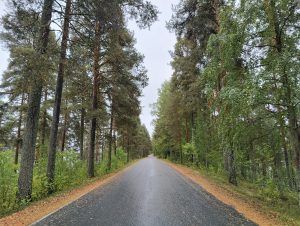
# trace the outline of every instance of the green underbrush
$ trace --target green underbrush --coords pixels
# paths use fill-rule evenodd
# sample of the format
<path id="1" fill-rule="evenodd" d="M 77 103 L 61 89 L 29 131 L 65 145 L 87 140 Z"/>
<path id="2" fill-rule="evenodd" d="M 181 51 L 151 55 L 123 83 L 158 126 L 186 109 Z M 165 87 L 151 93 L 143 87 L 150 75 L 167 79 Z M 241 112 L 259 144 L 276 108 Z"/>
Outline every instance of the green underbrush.
<path id="1" fill-rule="evenodd" d="M 201 175 L 217 184 L 218 186 L 248 203 L 253 204 L 260 207 L 260 210 L 264 213 L 269 214 L 274 217 L 278 219 L 284 225 L 300 225 L 300 208 L 298 205 L 298 200 L 297 193 L 286 188 L 282 191 L 279 191 L 278 188 L 272 179 L 265 178 L 261 177 L 255 181 L 247 181 L 242 178 L 238 178 L 238 186 L 231 185 L 228 181 L 228 174 L 225 172 L 213 167 L 207 168 L 199 166 L 188 164 L 183 164 L 188 167 L 192 168 L 196 171 Z M 178 162 L 175 163 L 179 164 Z"/>
<path id="2" fill-rule="evenodd" d="M 55 181 L 53 186 L 55 187 L 55 194 L 73 189 L 74 188 L 85 184 L 96 179 L 87 179 L 87 162 L 79 159 L 79 154 L 71 150 L 69 151 L 61 152 L 57 153 L 55 175 Z M 7 215 L 28 205 L 28 202 L 17 203 L 16 198 L 18 178 L 19 166 L 14 164 L 14 151 L 6 151 L 4 152 L 0 152 L 0 217 Z M 48 186 L 46 174 L 47 162 L 47 158 L 43 157 L 35 162 L 33 179 L 32 196 L 32 201 L 36 201 L 48 197 Z M 118 149 L 115 155 L 112 156 L 112 162 L 111 169 L 108 171 L 106 159 L 95 164 L 95 178 L 98 179 L 105 175 L 123 168 L 127 163 L 127 154 L 122 149 Z"/>

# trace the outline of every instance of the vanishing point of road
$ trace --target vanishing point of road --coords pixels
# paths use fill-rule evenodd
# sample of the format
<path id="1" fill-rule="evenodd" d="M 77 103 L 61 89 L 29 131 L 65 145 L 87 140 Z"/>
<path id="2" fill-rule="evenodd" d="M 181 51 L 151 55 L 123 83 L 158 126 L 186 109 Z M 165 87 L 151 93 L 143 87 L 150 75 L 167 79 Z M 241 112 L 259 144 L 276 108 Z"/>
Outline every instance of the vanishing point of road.
<path id="1" fill-rule="evenodd" d="M 246 219 L 233 208 L 224 204 L 208 193 L 198 185 L 180 174 L 161 161 L 153 157 L 149 157 L 140 161 L 131 167 L 111 182 L 91 192 L 38 222 L 33 225 L 37 226 L 41 225 L 66 226 L 166 226 L 175 226 L 180 225 L 187 226 L 191 225 L 198 226 L 218 226 L 241 225 L 250 226 L 257 225 Z"/>

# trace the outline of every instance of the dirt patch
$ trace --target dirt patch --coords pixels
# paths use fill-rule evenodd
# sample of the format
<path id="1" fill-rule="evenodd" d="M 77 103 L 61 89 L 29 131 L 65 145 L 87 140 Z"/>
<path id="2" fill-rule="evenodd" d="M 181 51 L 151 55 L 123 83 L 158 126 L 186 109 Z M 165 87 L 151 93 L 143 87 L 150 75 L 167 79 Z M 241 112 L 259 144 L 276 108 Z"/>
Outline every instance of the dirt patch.
<path id="1" fill-rule="evenodd" d="M 249 200 L 245 200 L 227 189 L 213 182 L 208 178 L 201 175 L 196 171 L 190 168 L 180 165 L 174 164 L 166 161 L 165 162 L 174 169 L 183 175 L 189 178 L 198 184 L 208 192 L 219 200 L 228 205 L 236 209 L 239 213 L 243 214 L 246 218 L 251 220 L 259 225 L 266 226 L 279 226 L 283 224 L 277 219 L 275 212 L 274 214 L 270 213 L 266 214 L 265 212 L 259 211 L 262 209 L 259 204 L 253 203 Z"/>
<path id="2" fill-rule="evenodd" d="M 29 225 L 67 205 L 76 200 L 95 189 L 106 184 L 110 182 L 130 168 L 132 167 L 130 166 L 124 170 L 106 175 L 100 179 L 90 182 L 86 185 L 82 186 L 71 191 L 56 195 L 36 202 L 25 208 L 25 209 L 0 219 L 0 226 L 20 226 Z"/>

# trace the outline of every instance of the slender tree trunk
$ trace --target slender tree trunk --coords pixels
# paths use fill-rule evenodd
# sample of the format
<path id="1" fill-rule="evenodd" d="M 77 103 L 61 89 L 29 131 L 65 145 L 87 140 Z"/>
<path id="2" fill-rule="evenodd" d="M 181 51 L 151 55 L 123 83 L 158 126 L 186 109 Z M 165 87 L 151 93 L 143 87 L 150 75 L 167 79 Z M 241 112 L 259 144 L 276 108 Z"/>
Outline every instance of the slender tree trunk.
<path id="1" fill-rule="evenodd" d="M 100 150 L 101 152 L 100 147 L 100 133 L 97 129 L 96 131 L 96 137 L 95 146 L 96 162 L 100 162 Z"/>
<path id="2" fill-rule="evenodd" d="M 251 178 L 253 182 L 256 180 L 257 176 L 256 177 L 257 173 L 257 167 L 255 158 L 256 154 L 256 150 L 255 148 L 254 141 L 251 141 L 250 148 L 250 157 L 251 167 L 250 165 L 251 173 Z"/>
<path id="3" fill-rule="evenodd" d="M 127 164 L 130 160 L 130 143 L 129 134 L 129 130 L 127 127 Z"/>
<path id="4" fill-rule="evenodd" d="M 15 164 L 18 164 L 19 152 L 21 144 L 21 131 L 23 116 L 22 107 L 24 104 L 25 94 L 23 93 L 22 92 L 21 103 L 19 114 L 18 128 L 17 133 L 16 149 L 15 154 Z"/>
<path id="5" fill-rule="evenodd" d="M 189 143 L 190 142 L 189 137 L 189 133 L 188 120 L 186 116 L 185 122 L 186 136 L 186 143 Z"/>
<path id="6" fill-rule="evenodd" d="M 228 157 L 229 157 L 229 183 L 230 183 L 237 186 L 237 177 L 236 173 L 235 158 L 235 154 L 232 146 L 231 149 L 230 149 Z"/>
<path id="7" fill-rule="evenodd" d="M 93 91 L 92 110 L 95 111 L 98 109 L 98 91 L 99 87 L 100 71 L 100 67 L 99 63 L 100 59 L 100 21 L 96 21 L 95 30 L 94 54 L 94 72 Z M 95 135 L 97 122 L 97 118 L 94 114 L 91 121 L 90 140 L 90 142 L 88 158 L 88 177 L 94 177 L 94 165 L 95 145 Z"/>
<path id="8" fill-rule="evenodd" d="M 68 43 L 70 19 L 71 8 L 72 0 L 67 0 L 66 4 L 64 21 L 63 30 L 63 34 L 60 53 L 60 61 L 59 65 L 56 85 L 55 98 L 53 113 L 52 125 L 51 126 L 49 142 L 48 151 L 47 177 L 50 184 L 54 182 L 55 168 L 56 153 L 57 137 L 58 131 L 59 119 L 61 108 L 62 92 L 63 88 L 64 78 L 66 59 L 66 54 Z M 53 192 L 49 190 L 50 193 Z M 53 186 L 48 186 L 51 187 Z"/>
<path id="9" fill-rule="evenodd" d="M 81 110 L 80 131 L 80 159 L 83 160 L 84 158 L 84 154 L 83 156 L 84 150 L 84 139 L 85 123 L 85 110 L 83 107 Z"/>
<path id="10" fill-rule="evenodd" d="M 67 133 L 68 117 L 67 109 L 66 108 L 66 112 L 64 116 L 64 121 L 63 130 L 62 139 L 61 148 L 61 152 L 64 152 L 65 148 L 66 137 Z"/>
<path id="11" fill-rule="evenodd" d="M 26 120 L 26 125 L 24 133 L 24 139 L 22 151 L 20 170 L 18 181 L 18 187 L 17 198 L 18 200 L 27 199 L 31 200 L 34 159 L 37 133 L 39 116 L 40 111 L 41 99 L 43 87 L 43 78 L 41 74 L 37 74 L 33 76 L 28 103 L 28 110 Z M 51 20 L 52 16 L 52 12 L 54 0 L 44 0 L 44 1 L 41 19 L 41 24 L 37 50 L 36 51 L 43 57 L 47 50 L 49 38 Z"/>
<path id="12" fill-rule="evenodd" d="M 182 165 L 183 161 L 183 154 L 181 144 L 181 136 L 180 125 L 180 121 L 179 117 L 178 112 L 176 112 L 177 124 L 177 133 L 178 145 L 180 153 L 180 162 Z"/>
<path id="13" fill-rule="evenodd" d="M 41 133 L 41 145 L 44 146 L 45 142 L 46 133 L 47 117 L 47 110 L 45 107 L 43 114 L 42 130 Z M 44 98 L 44 102 L 47 102 L 48 96 L 48 91 L 49 90 L 45 89 Z"/>
<path id="14" fill-rule="evenodd" d="M 282 148 L 283 148 L 284 158 L 286 169 L 287 176 L 288 180 L 288 182 L 290 189 L 293 189 L 293 181 L 291 173 L 290 163 L 289 160 L 288 149 L 287 144 L 285 138 L 286 140 L 286 135 L 284 126 L 284 122 L 281 115 L 280 122 L 280 133 Z"/>
<path id="15" fill-rule="evenodd" d="M 113 134 L 113 122 L 114 114 L 113 101 L 112 99 L 111 108 L 111 115 L 110 124 L 109 139 L 109 145 L 108 160 L 108 169 L 111 169 L 111 164 L 112 150 Z"/>
<path id="16" fill-rule="evenodd" d="M 103 136 L 101 133 L 101 161 L 105 160 L 104 159 L 104 146 L 105 148 L 104 144 L 105 146 L 105 141 Z"/>
<path id="17" fill-rule="evenodd" d="M 114 154 L 116 157 L 117 147 L 117 136 L 116 138 L 117 134 L 116 136 L 116 130 L 115 119 L 113 119 L 113 148 Z"/>

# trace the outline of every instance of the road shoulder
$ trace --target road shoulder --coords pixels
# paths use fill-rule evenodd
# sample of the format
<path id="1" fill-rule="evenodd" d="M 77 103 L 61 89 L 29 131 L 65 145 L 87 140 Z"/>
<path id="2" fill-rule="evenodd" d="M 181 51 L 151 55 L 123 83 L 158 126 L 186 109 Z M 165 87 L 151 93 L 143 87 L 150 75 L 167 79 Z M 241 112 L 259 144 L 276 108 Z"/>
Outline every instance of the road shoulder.
<path id="1" fill-rule="evenodd" d="M 22 210 L 0 219 L 0 225 L 15 226 L 19 226 L 30 225 L 57 211 L 73 202 L 77 200 L 83 196 L 96 189 L 109 183 L 132 167 L 136 163 L 133 163 L 126 167 L 121 169 L 117 172 L 111 173 L 100 178 L 96 178 L 88 183 L 72 190 L 55 195 L 33 203 L 24 209 Z"/>
<path id="2" fill-rule="evenodd" d="M 276 226 L 282 225 L 276 214 L 263 212 L 261 206 L 258 204 L 245 199 L 244 197 L 240 197 L 239 195 L 234 193 L 224 186 L 218 184 L 214 182 L 208 178 L 202 175 L 197 171 L 188 167 L 177 164 L 172 163 L 168 161 L 160 160 L 167 164 L 181 174 L 185 176 L 201 186 L 205 190 L 219 200 L 228 205 L 231 206 L 248 219 L 260 225 L 265 226 Z"/>

